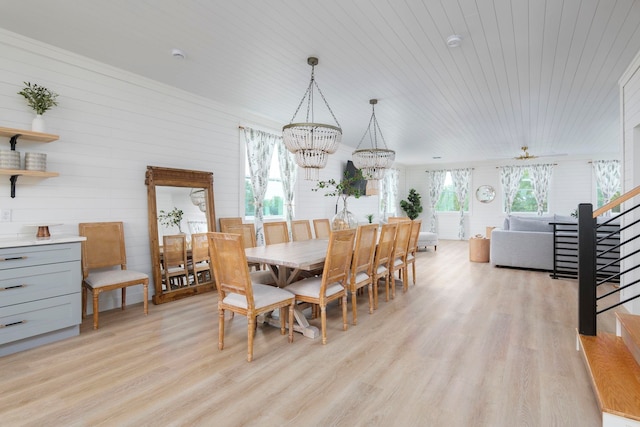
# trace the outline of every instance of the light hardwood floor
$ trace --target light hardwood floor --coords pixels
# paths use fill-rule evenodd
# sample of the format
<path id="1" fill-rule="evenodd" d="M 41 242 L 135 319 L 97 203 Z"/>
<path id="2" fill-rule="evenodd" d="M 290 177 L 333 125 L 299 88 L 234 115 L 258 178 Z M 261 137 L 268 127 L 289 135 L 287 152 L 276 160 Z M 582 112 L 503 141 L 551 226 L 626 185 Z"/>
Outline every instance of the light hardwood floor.
<path id="1" fill-rule="evenodd" d="M 258 325 L 252 363 L 246 362 L 246 320 L 241 315 L 229 320 L 224 351 L 217 350 L 217 294 L 210 293 L 149 308 L 149 316 L 143 316 L 141 304 L 100 314 L 100 330 L 92 331 L 90 318 L 83 322 L 80 337 L 0 358 L 0 426 L 141 426 L 190 425 L 215 426 L 574 426 L 587 427 L 600 425 L 600 416 L 581 356 L 575 349 L 577 318 L 577 281 L 550 279 L 548 273 L 494 268 L 488 264 L 468 262 L 468 242 L 440 241 L 438 250 L 418 253 L 418 283 L 404 295 L 398 286 L 396 299 L 386 303 L 382 297 L 379 309 L 369 316 L 367 304 L 359 306 L 359 323 L 342 332 L 341 313 L 338 306 L 328 308 L 328 345 L 296 335 L 292 344 L 273 327 Z M 598 327 L 613 330 L 611 316 L 605 317 Z"/>

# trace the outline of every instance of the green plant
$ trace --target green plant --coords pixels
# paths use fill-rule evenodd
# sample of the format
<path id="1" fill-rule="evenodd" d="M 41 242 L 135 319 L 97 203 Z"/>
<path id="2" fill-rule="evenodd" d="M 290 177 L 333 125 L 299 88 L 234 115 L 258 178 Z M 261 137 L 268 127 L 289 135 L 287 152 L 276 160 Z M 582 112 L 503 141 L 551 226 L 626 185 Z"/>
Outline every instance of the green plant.
<path id="1" fill-rule="evenodd" d="M 402 200 L 400 203 L 400 205 L 403 210 L 411 220 L 416 219 L 423 210 L 423 208 L 421 205 L 421 197 L 413 187 L 409 192 L 408 201 Z"/>
<path id="2" fill-rule="evenodd" d="M 370 225 L 373 221 L 374 214 L 367 214 L 366 217 L 368 221 L 368 222 Z"/>
<path id="3" fill-rule="evenodd" d="M 24 82 L 25 86 L 18 94 L 22 95 L 27 101 L 30 107 L 39 115 L 43 114 L 54 106 L 58 106 L 56 99 L 59 95 L 42 86 L 28 82 Z"/>
<path id="4" fill-rule="evenodd" d="M 181 222 L 184 214 L 182 210 L 175 207 L 172 211 L 166 212 L 160 209 L 158 219 L 163 226 L 168 227 L 176 226 L 180 232 L 182 232 L 181 227 Z"/>
<path id="5" fill-rule="evenodd" d="M 324 195 L 330 197 L 337 196 L 342 198 L 344 203 L 346 203 L 347 198 L 351 196 L 358 198 L 362 195 L 360 191 L 355 185 L 364 178 L 360 170 L 358 170 L 351 177 L 346 170 L 343 177 L 343 178 L 339 183 L 334 179 L 323 181 L 318 181 L 315 188 L 311 191 L 317 191 L 321 189 L 325 189 L 329 190 Z"/>
<path id="6" fill-rule="evenodd" d="M 573 210 L 570 215 L 575 218 L 578 218 L 578 210 L 577 208 Z"/>

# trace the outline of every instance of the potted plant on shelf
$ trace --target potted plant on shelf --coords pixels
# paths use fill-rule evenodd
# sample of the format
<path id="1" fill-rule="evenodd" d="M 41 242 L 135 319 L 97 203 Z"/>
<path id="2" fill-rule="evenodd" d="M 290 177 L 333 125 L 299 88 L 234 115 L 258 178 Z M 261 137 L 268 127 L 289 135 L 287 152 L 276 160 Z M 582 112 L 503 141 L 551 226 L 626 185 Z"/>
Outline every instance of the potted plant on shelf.
<path id="1" fill-rule="evenodd" d="M 421 197 L 417 191 L 413 188 L 409 190 L 408 201 L 402 200 L 400 203 L 400 205 L 403 210 L 411 220 L 416 219 L 423 210 L 423 208 L 421 205 Z"/>
<path id="2" fill-rule="evenodd" d="M 338 182 L 334 179 L 323 181 L 318 181 L 313 191 L 317 191 L 321 189 L 327 189 L 325 196 L 332 197 L 337 196 L 343 200 L 343 208 L 337 212 L 332 221 L 331 226 L 332 230 L 339 230 L 357 227 L 357 221 L 354 215 L 348 211 L 347 203 L 347 199 L 351 196 L 358 198 L 362 195 L 356 184 L 360 181 L 364 179 L 360 170 L 357 170 L 351 177 L 346 170 L 342 180 Z M 336 211 L 338 203 L 336 201 Z"/>
<path id="3" fill-rule="evenodd" d="M 158 219 L 163 226 L 168 227 L 173 227 L 173 226 L 177 227 L 180 233 L 182 233 L 181 226 L 181 222 L 184 214 L 182 210 L 175 207 L 172 211 L 166 212 L 160 209 Z"/>
<path id="4" fill-rule="evenodd" d="M 24 82 L 25 86 L 18 94 L 23 96 L 27 101 L 28 105 L 33 109 L 36 115 L 32 122 L 32 130 L 38 132 L 44 132 L 45 129 L 42 114 L 43 114 L 54 106 L 58 105 L 56 100 L 58 96 L 58 94 L 42 86 L 28 82 Z"/>

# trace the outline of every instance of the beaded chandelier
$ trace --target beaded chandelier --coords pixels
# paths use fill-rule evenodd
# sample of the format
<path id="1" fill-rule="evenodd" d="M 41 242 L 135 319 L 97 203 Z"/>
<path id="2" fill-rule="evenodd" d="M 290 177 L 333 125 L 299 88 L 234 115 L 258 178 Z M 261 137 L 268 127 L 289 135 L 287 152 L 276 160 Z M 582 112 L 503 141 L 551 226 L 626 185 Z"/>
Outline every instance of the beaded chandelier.
<path id="1" fill-rule="evenodd" d="M 372 99 L 369 101 L 372 106 L 372 114 L 367 128 L 358 145 L 352 155 L 354 166 L 361 170 L 364 179 L 377 181 L 383 179 L 385 174 L 385 170 L 391 167 L 395 158 L 395 151 L 388 149 L 375 115 L 375 106 L 377 103 L 377 99 Z M 359 148 L 368 134 L 371 144 L 371 148 L 361 149 Z M 377 137 L 378 133 L 380 136 L 385 148 L 378 148 Z"/>
<path id="2" fill-rule="evenodd" d="M 295 155 L 296 162 L 305 172 L 305 180 L 319 180 L 319 169 L 326 167 L 329 154 L 335 153 L 341 141 L 342 131 L 339 124 L 315 80 L 314 69 L 318 63 L 318 59 L 310 56 L 307 61 L 312 68 L 310 83 L 289 124 L 283 127 L 283 141 L 287 149 Z M 314 123 L 313 112 L 313 94 L 315 86 L 337 126 L 326 124 Z M 307 100 L 306 122 L 294 123 L 293 122 L 306 98 Z"/>

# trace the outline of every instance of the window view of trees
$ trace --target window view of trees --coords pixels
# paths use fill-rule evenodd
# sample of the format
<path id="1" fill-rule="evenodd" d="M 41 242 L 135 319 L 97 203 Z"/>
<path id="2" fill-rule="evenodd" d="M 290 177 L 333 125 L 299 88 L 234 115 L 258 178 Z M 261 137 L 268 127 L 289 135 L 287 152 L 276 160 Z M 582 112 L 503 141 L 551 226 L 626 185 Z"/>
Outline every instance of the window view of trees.
<path id="1" fill-rule="evenodd" d="M 519 190 L 514 199 L 511 209 L 511 213 L 537 212 L 537 203 L 533 191 L 533 184 L 529 175 L 529 171 L 525 169 L 521 178 Z M 543 208 L 544 212 L 548 212 L 547 205 L 547 201 L 545 201 Z"/>
<path id="2" fill-rule="evenodd" d="M 459 212 L 460 208 L 460 203 L 458 200 L 452 178 L 451 173 L 447 171 L 443 188 L 442 193 L 438 202 L 436 205 L 436 212 Z M 468 213 L 469 207 L 469 198 L 468 196 L 464 203 L 464 211 Z"/>
<path id="3" fill-rule="evenodd" d="M 598 184 L 596 184 L 597 188 L 597 208 L 602 207 L 605 203 L 604 195 L 603 194 Z M 610 202 L 616 199 L 621 196 L 621 192 L 619 189 L 609 201 Z M 620 205 L 612 209 L 611 212 L 616 213 L 620 213 Z"/>
<path id="4" fill-rule="evenodd" d="M 267 187 L 263 204 L 263 213 L 266 218 L 271 218 L 284 217 L 284 194 L 282 182 L 280 174 L 278 156 L 274 152 L 272 159 Z M 245 217 L 255 217 L 255 208 L 251 183 L 249 173 L 249 168 L 248 163 L 245 163 Z"/>

